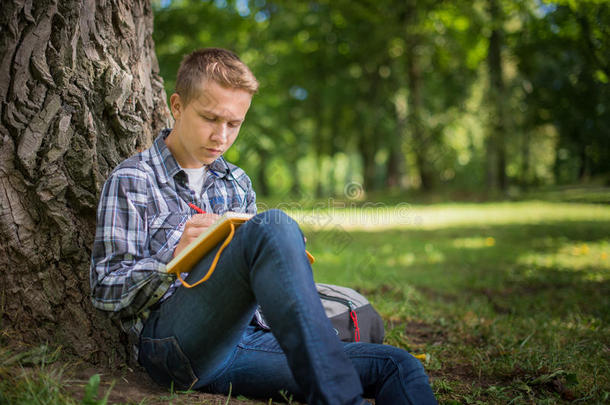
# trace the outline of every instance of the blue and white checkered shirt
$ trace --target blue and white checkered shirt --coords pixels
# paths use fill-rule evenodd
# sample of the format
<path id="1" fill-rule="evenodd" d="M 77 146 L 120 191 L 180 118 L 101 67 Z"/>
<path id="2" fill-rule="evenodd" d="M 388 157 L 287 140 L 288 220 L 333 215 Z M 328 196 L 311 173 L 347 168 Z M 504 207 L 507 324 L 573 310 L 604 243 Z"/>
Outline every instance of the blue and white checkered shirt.
<path id="1" fill-rule="evenodd" d="M 183 232 L 185 222 L 195 213 L 188 203 L 192 203 L 206 211 L 222 215 L 226 211 L 256 213 L 255 195 L 250 179 L 243 170 L 220 157 L 208 166 L 208 173 L 199 196 L 189 188 L 187 175 L 181 168 L 164 142 L 171 130 L 164 129 L 149 149 L 127 159 L 114 169 L 103 188 L 97 213 L 97 229 L 92 251 L 90 278 L 93 305 L 100 310 L 112 312 L 132 338 L 139 336 L 150 306 L 170 296 L 181 285 L 174 276 L 166 273 L 165 266 L 173 257 L 173 252 Z"/>

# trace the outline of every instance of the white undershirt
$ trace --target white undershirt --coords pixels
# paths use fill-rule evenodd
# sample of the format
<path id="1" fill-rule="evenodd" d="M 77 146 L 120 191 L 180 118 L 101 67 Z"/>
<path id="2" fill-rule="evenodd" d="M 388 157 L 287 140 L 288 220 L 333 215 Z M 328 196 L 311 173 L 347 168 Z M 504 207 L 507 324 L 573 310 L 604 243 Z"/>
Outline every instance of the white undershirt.
<path id="1" fill-rule="evenodd" d="M 198 197 L 200 195 L 204 181 L 207 169 L 206 164 L 200 168 L 183 168 L 188 177 L 188 182 L 189 188 L 193 190 Z"/>

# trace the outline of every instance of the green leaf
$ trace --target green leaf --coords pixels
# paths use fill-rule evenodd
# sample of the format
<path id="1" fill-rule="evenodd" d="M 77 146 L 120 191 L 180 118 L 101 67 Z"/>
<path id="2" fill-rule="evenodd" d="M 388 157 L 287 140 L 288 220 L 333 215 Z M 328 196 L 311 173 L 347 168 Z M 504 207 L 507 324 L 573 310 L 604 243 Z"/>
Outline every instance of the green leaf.
<path id="1" fill-rule="evenodd" d="M 100 374 L 96 374 L 91 376 L 85 388 L 85 394 L 81 404 L 85 405 L 97 405 L 97 399 L 100 382 Z"/>

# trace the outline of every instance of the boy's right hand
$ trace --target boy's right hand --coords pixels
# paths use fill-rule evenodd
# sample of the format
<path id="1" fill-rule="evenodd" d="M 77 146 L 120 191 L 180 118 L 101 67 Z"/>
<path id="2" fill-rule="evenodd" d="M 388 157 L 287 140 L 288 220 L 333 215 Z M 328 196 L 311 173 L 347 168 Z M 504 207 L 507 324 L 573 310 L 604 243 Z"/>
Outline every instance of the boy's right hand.
<path id="1" fill-rule="evenodd" d="M 219 215 L 210 213 L 206 213 L 204 214 L 198 214 L 194 215 L 186 222 L 182 236 L 174 251 L 174 257 L 176 256 L 219 218 Z"/>

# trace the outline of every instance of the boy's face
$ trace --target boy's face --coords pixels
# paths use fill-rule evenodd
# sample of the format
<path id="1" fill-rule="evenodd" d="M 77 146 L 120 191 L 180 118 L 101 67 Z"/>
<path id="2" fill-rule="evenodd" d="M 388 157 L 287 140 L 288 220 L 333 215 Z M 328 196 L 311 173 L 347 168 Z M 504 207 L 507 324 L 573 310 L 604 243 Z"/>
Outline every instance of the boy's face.
<path id="1" fill-rule="evenodd" d="M 205 164 L 210 164 L 228 150 L 235 140 L 251 103 L 252 95 L 244 90 L 224 87 L 213 81 L 204 81 L 195 96 L 185 105 L 178 94 L 173 94 L 170 98 L 170 105 L 175 121 L 174 129 L 166 139 L 166 144 L 181 167 L 186 168 L 197 168 Z"/>

